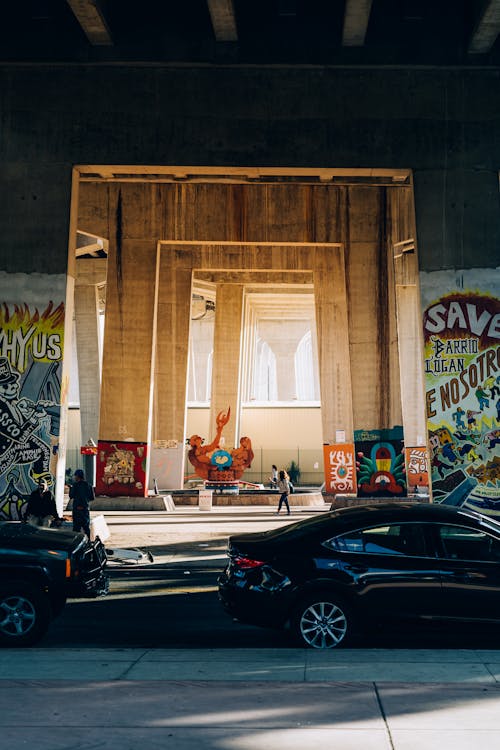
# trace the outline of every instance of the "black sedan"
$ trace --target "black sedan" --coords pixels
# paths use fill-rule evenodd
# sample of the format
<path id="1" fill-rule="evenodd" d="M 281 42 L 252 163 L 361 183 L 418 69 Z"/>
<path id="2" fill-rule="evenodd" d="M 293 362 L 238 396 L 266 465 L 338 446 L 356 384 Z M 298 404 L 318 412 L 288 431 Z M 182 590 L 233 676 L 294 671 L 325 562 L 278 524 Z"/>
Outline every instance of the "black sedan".
<path id="1" fill-rule="evenodd" d="M 500 523 L 472 511 L 443 506 L 407 502 L 364 506 L 342 509 L 271 531 L 230 536 L 228 547 L 229 564 L 219 578 L 219 597 L 226 610 L 237 620 L 266 627 L 289 627 L 300 645 L 318 648 L 332 648 L 349 643 L 352 635 L 369 625 L 386 620 L 441 620 L 485 622 L 500 622 Z"/>

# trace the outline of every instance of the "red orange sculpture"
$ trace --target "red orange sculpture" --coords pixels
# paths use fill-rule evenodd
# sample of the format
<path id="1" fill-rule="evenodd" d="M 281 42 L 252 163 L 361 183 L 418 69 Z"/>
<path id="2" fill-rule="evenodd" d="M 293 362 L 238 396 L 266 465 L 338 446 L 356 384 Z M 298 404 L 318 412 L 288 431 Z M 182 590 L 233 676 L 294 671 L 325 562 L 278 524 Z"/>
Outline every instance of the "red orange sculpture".
<path id="1" fill-rule="evenodd" d="M 221 448 L 220 443 L 224 426 L 229 422 L 231 411 L 229 407 L 227 412 L 219 412 L 216 419 L 217 432 L 211 443 L 204 445 L 204 439 L 198 435 L 192 435 L 189 440 L 190 449 L 188 453 L 188 458 L 198 476 L 205 480 L 218 481 L 230 481 L 240 479 L 246 468 L 250 467 L 254 456 L 250 438 L 245 436 L 241 438 L 239 447 L 228 450 Z"/>

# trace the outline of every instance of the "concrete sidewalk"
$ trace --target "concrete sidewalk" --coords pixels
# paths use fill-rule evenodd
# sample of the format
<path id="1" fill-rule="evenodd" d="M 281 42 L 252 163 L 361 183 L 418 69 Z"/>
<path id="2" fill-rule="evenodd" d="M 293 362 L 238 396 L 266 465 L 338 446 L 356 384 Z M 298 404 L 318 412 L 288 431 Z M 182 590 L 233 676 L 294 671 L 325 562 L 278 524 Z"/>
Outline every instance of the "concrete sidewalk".
<path id="1" fill-rule="evenodd" d="M 294 648 L 272 649 L 193 649 L 89 648 L 81 649 L 36 648 L 27 650 L 0 649 L 0 680 L 65 680 L 75 678 L 94 681 L 104 680 L 125 681 L 148 680 L 172 681 L 181 680 L 268 682 L 281 681 L 299 683 L 320 682 L 438 684 L 443 683 L 500 687 L 500 651 L 481 650 L 397 649 L 343 649 L 328 651 Z"/>
<path id="2" fill-rule="evenodd" d="M 135 750 L 145 744 L 149 750 L 381 750 L 471 750 L 500 748 L 500 666 L 496 651 L 341 651 L 329 653 L 299 650 L 206 651 L 146 650 L 30 650 L 22 651 L 7 650 L 0 652 L 0 725 L 1 747 L 17 750 L 36 746 L 37 750 Z"/>

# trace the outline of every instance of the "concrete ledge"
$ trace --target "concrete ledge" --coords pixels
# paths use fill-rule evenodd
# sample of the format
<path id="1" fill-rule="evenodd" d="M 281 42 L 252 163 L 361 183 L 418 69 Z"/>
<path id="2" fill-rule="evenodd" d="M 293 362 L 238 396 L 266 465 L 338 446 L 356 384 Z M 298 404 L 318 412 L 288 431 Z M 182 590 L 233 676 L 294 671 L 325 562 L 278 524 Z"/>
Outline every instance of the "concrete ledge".
<path id="1" fill-rule="evenodd" d="M 213 506 L 277 506 L 280 496 L 279 492 L 275 492 L 267 493 L 263 492 L 248 494 L 242 493 L 235 495 L 213 494 Z M 296 506 L 317 506 L 324 507 L 325 505 L 322 492 L 313 492 L 303 493 L 295 492 L 289 496 L 289 503 L 291 507 Z M 185 506 L 198 506 L 198 492 L 191 494 L 174 494 L 176 507 Z"/>
<path id="2" fill-rule="evenodd" d="M 324 495 L 325 502 L 330 503 L 330 509 L 334 510 L 339 508 L 359 506 L 369 504 L 396 503 L 419 502 L 428 503 L 430 501 L 428 496 L 408 497 L 397 498 L 393 496 L 381 497 L 357 497 L 349 495 L 328 495 Z"/>
<path id="3" fill-rule="evenodd" d="M 97 496 L 91 504 L 91 511 L 137 511 L 141 512 L 152 511 L 175 511 L 175 504 L 172 497 L 169 493 L 168 495 L 158 495 L 145 498 L 120 496 L 115 497 Z M 69 500 L 66 510 L 72 510 L 72 500 Z"/>

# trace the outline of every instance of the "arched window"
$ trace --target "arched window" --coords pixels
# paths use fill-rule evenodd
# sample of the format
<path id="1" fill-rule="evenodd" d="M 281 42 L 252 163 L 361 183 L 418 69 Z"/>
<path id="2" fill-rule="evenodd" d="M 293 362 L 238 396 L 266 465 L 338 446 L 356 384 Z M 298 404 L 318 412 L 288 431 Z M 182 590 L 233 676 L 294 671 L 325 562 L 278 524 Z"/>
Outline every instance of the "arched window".
<path id="1" fill-rule="evenodd" d="M 297 347 L 295 355 L 295 366 L 296 386 L 297 400 L 302 401 L 314 401 L 318 399 L 318 391 L 314 369 L 313 350 L 311 330 L 309 330 L 302 338 Z"/>
<path id="2" fill-rule="evenodd" d="M 257 401 L 276 401 L 278 396 L 277 389 L 276 362 L 276 358 L 273 352 L 267 343 L 262 339 L 258 339 L 256 346 L 255 369 L 255 376 L 253 398 Z"/>

